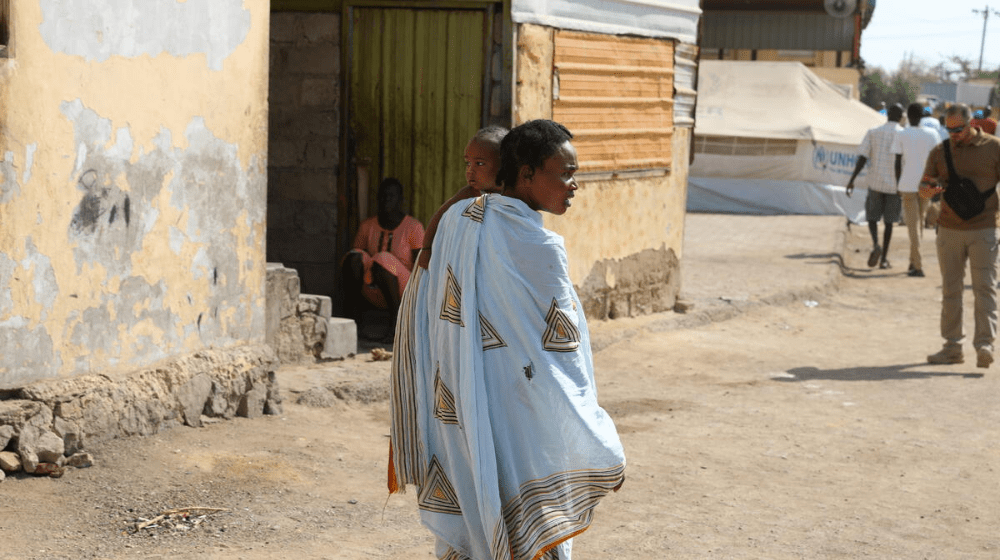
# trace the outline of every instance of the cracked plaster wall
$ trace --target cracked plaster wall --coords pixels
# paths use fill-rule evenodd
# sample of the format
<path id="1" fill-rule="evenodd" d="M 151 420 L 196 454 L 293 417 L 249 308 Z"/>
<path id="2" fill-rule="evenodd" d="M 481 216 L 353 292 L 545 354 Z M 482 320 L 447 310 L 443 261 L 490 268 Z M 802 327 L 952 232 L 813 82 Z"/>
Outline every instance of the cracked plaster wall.
<path id="1" fill-rule="evenodd" d="M 19 0 L 11 11 L 15 58 L 0 59 L 0 388 L 14 387 L 40 379 L 81 374 L 127 371 L 207 347 L 264 341 L 266 181 L 269 1 L 256 0 Z"/>

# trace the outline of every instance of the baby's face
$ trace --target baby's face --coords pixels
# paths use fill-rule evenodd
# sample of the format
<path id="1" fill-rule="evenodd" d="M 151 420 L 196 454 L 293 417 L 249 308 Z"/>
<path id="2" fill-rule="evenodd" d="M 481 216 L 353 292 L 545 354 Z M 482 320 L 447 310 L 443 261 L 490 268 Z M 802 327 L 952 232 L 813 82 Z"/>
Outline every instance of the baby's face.
<path id="1" fill-rule="evenodd" d="M 493 146 L 487 143 L 473 139 L 467 146 L 464 153 L 464 157 L 466 165 L 466 174 L 467 184 L 482 192 L 497 192 L 496 177 L 500 164 L 500 153 Z"/>

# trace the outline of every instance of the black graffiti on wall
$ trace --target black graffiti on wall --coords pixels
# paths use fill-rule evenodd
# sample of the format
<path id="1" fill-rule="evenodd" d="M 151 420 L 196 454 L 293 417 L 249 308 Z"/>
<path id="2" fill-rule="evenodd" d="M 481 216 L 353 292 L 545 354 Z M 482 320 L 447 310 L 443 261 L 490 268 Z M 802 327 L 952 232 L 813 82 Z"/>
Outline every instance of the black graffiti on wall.
<path id="1" fill-rule="evenodd" d="M 71 224 L 72 229 L 79 233 L 93 234 L 96 230 L 99 222 L 103 215 L 108 214 L 108 224 L 114 224 L 118 217 L 120 204 L 121 206 L 121 214 L 127 228 L 130 224 L 131 214 L 130 199 L 128 195 L 120 192 L 114 192 L 109 188 L 99 184 L 97 170 L 89 169 L 83 172 L 78 180 L 78 185 L 85 193 L 74 214 Z"/>

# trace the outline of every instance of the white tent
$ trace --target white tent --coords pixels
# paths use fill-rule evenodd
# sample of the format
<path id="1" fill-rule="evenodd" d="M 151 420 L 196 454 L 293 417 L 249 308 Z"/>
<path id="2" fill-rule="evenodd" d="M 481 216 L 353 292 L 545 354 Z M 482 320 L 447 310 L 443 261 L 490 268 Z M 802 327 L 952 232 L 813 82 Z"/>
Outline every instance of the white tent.
<path id="1" fill-rule="evenodd" d="M 856 192 L 849 199 L 844 188 L 857 162 L 857 149 L 867 130 L 886 122 L 884 116 L 850 97 L 843 89 L 820 78 L 799 62 L 721 61 L 702 60 L 699 69 L 694 158 L 689 174 L 688 211 L 760 214 L 842 214 L 854 221 L 863 221 L 865 191 Z M 856 183 L 859 188 L 865 187 L 866 166 Z"/>

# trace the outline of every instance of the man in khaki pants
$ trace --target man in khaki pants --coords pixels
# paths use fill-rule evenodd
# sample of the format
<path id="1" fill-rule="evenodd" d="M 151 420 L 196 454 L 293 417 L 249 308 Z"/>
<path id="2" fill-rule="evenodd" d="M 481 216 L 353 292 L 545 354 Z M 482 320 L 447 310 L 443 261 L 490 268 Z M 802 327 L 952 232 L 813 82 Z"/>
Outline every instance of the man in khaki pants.
<path id="1" fill-rule="evenodd" d="M 937 251 L 942 277 L 941 335 L 945 340 L 943 349 L 926 357 L 932 364 L 951 364 L 964 362 L 962 346 L 964 339 L 962 302 L 965 262 L 969 263 L 974 299 L 975 330 L 973 340 L 977 358 L 977 367 L 988 368 L 994 360 L 993 349 L 997 326 L 997 303 L 996 288 L 998 245 L 1000 238 L 1000 205 L 994 192 L 986 201 L 986 207 L 980 214 L 964 220 L 954 213 L 942 196 L 938 224 Z M 947 110 L 945 123 L 956 174 L 973 180 L 979 191 L 985 194 L 995 189 L 1000 179 L 1000 140 L 970 126 L 971 114 L 968 105 L 956 104 Z M 929 198 L 944 190 L 949 176 L 943 143 L 934 148 L 929 155 L 919 191 L 922 197 Z"/>
<path id="2" fill-rule="evenodd" d="M 895 156 L 895 174 L 899 194 L 901 198 L 905 223 L 908 228 L 910 251 L 908 275 L 912 277 L 924 277 L 920 248 L 924 225 L 924 220 L 929 200 L 919 196 L 918 189 L 929 152 L 942 140 L 932 129 L 920 125 L 924 107 L 916 102 L 907 106 L 907 116 L 910 126 L 897 133 L 891 149 Z"/>

